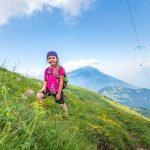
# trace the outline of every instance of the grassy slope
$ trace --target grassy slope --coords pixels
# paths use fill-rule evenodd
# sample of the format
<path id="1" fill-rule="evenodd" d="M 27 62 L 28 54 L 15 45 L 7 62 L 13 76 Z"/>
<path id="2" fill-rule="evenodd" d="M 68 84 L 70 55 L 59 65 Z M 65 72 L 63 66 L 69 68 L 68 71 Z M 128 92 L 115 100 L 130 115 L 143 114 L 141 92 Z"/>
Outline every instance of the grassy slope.
<path id="1" fill-rule="evenodd" d="M 133 109 L 144 116 L 148 118 L 150 118 L 150 109 L 142 108 L 133 108 Z"/>
<path id="2" fill-rule="evenodd" d="M 119 149 L 121 150 L 143 148 L 150 149 L 150 121 L 128 108 L 106 98 L 94 92 L 70 85 L 68 89 L 65 89 L 65 97 L 69 110 L 69 117 L 65 116 L 57 104 L 53 102 L 53 98 L 47 98 L 44 102 L 43 106 L 41 106 L 35 102 L 35 96 L 28 97 L 27 99 L 24 99 L 19 95 L 28 89 L 33 89 L 36 93 L 40 88 L 43 83 L 34 79 L 29 79 L 15 73 L 12 73 L 0 68 L 0 139 L 0 149 L 31 149 L 50 150 L 61 149 L 76 150 L 92 149 Z M 22 80 L 17 82 L 16 80 L 19 76 Z M 9 88 L 9 91 L 5 90 Z"/>

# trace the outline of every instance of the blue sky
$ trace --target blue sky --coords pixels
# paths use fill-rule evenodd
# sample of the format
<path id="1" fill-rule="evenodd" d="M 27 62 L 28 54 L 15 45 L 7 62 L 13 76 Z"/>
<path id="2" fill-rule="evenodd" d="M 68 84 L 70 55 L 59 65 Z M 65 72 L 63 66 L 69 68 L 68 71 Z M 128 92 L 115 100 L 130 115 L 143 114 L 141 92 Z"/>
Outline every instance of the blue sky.
<path id="1" fill-rule="evenodd" d="M 39 74 L 47 65 L 45 56 L 49 50 L 53 50 L 57 51 L 60 58 L 60 62 L 65 66 L 67 71 L 86 65 L 90 65 L 98 68 L 103 72 L 138 86 L 150 88 L 150 83 L 147 82 L 150 75 L 150 72 L 145 70 L 150 67 L 150 60 L 149 62 L 150 53 L 149 49 L 150 45 L 149 41 L 150 37 L 150 29 L 149 31 L 150 22 L 149 18 L 150 14 L 150 0 L 130 0 L 130 4 L 132 11 L 137 31 L 141 44 L 146 47 L 140 49 L 142 50 L 134 49 L 137 45 L 126 0 L 54 0 L 37 0 L 39 1 L 32 0 L 28 2 L 24 0 L 20 0 L 20 4 L 17 0 L 12 1 L 8 0 L 5 2 L 0 2 L 0 58 L 1 64 L 7 56 L 7 61 L 6 65 L 10 68 L 14 64 L 20 60 L 21 62 L 17 69 L 18 72 L 28 72 L 32 74 L 35 73 Z M 143 66 L 139 67 L 141 63 Z"/>

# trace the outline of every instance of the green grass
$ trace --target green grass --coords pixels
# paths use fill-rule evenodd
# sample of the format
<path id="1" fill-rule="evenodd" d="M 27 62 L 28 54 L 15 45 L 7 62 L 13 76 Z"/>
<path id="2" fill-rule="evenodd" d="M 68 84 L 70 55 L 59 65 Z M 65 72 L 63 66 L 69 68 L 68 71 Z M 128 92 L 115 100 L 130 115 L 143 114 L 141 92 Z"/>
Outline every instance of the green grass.
<path id="1" fill-rule="evenodd" d="M 150 119 L 150 109 L 142 108 L 133 108 L 134 110 L 141 114 Z"/>
<path id="2" fill-rule="evenodd" d="M 52 97 L 48 97 L 44 102 L 43 106 L 35 102 L 35 96 L 31 96 L 24 100 L 21 96 L 26 90 L 31 89 L 35 91 L 35 93 L 42 87 L 42 81 L 34 79 L 27 78 L 18 74 L 7 71 L 6 69 L 0 68 L 0 150 L 12 149 L 21 150 L 19 149 L 56 150 L 60 149 L 67 150 L 89 150 L 100 149 L 105 150 L 109 149 L 128 150 L 135 150 L 139 148 L 150 149 L 150 120 L 142 116 L 131 109 L 115 102 L 97 93 L 93 92 L 71 85 L 69 85 L 67 89 L 64 90 L 65 96 L 65 101 L 68 107 L 69 113 L 68 117 L 64 115 L 58 104 L 54 103 L 54 99 Z M 22 81 L 15 80 L 19 77 Z"/>

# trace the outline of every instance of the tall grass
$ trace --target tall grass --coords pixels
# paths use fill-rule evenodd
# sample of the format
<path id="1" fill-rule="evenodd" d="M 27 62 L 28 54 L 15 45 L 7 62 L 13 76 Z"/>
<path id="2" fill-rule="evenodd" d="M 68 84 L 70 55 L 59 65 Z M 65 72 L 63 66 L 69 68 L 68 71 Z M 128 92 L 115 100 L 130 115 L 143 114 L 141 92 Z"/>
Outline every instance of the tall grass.
<path id="1" fill-rule="evenodd" d="M 105 98 L 99 94 L 74 86 L 69 86 L 65 91 L 65 99 L 69 112 L 68 116 L 65 115 L 62 109 L 60 109 L 59 105 L 55 103 L 53 97 L 49 97 L 44 100 L 42 104 L 38 104 L 35 100 L 35 96 L 28 96 L 26 100 L 21 96 L 26 90 L 31 89 L 35 91 L 35 93 L 40 89 L 42 82 L 35 79 L 29 79 L 15 73 L 9 72 L 4 69 L 0 69 L 0 75 L 3 75 L 0 79 L 0 149 L 4 150 L 7 149 L 18 150 L 22 149 L 53 150 L 63 149 L 64 150 L 89 150 L 100 149 L 104 150 L 117 149 L 121 150 L 142 148 L 149 149 L 150 145 L 150 121 L 131 110 Z M 22 78 L 19 82 L 15 78 Z"/>

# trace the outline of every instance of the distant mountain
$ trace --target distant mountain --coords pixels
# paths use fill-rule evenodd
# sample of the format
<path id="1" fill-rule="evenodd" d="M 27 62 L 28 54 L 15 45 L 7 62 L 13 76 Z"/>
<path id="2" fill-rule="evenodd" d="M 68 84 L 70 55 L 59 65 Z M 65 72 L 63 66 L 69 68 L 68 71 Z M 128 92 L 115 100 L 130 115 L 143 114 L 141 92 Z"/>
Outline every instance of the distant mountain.
<path id="1" fill-rule="evenodd" d="M 100 93 L 118 102 L 131 107 L 145 108 L 150 109 L 150 89 L 144 89 L 146 88 L 140 89 L 132 89 L 124 87 L 108 87 L 104 88 L 100 90 L 99 89 L 99 93 Z"/>
<path id="2" fill-rule="evenodd" d="M 103 88 L 113 86 L 121 86 L 129 88 L 136 88 L 136 87 L 130 84 L 113 77 L 105 74 L 101 72 L 97 69 L 92 67 L 86 66 L 72 71 L 67 74 L 68 75 L 69 83 L 72 84 L 85 88 L 92 90 L 97 91 Z"/>

